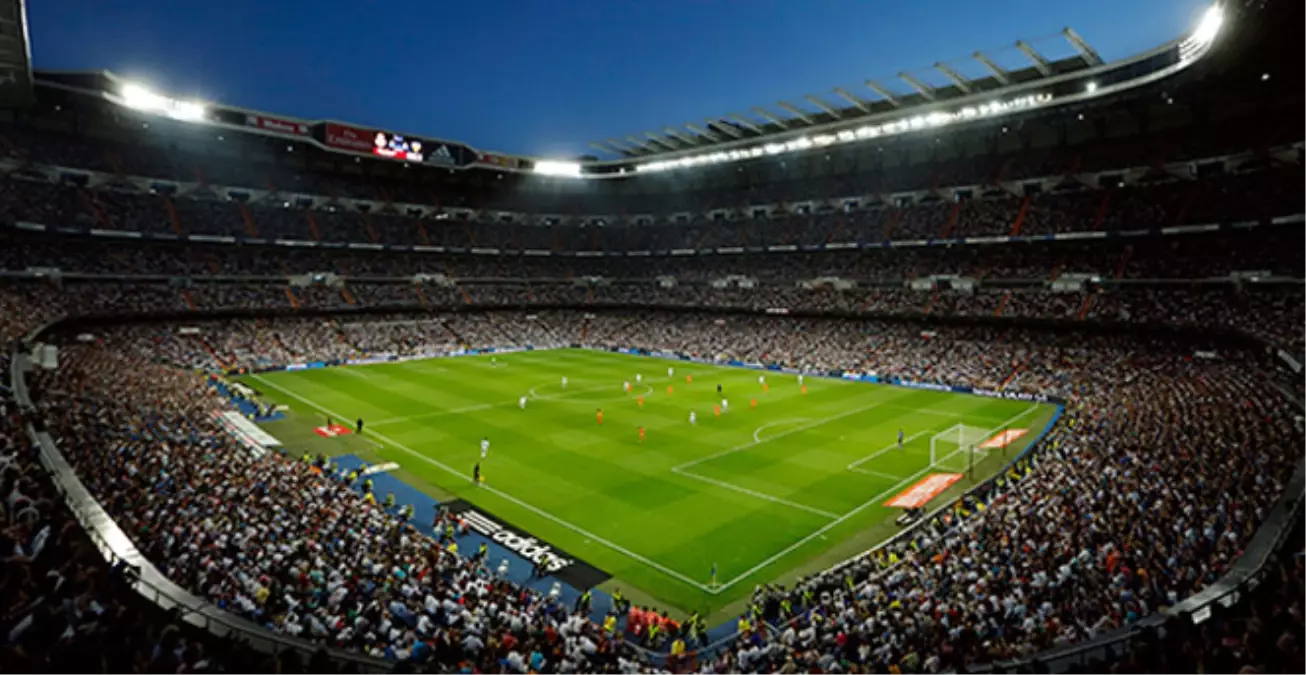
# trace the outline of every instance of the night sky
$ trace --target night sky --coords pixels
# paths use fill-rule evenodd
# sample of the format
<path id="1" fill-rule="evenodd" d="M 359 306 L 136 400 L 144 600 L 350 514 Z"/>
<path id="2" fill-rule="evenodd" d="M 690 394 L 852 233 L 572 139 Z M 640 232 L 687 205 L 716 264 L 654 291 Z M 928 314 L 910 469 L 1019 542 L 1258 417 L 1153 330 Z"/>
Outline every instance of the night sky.
<path id="1" fill-rule="evenodd" d="M 1055 33 L 1071 25 L 1109 61 L 1143 51 L 1188 31 L 1208 3 L 1203 0 L 751 0 L 503 0 L 453 1 L 244 0 L 29 0 L 30 37 L 35 68 L 58 70 L 108 69 L 168 93 L 311 119 L 326 118 L 467 143 L 484 150 L 557 157 L 592 153 L 586 142 L 682 125 L 787 100 L 803 106 L 802 94 L 826 94 L 837 85 L 874 99 L 861 82 L 872 77 L 896 90 L 907 90 L 893 75 L 907 69 L 931 85 L 946 83 L 930 64 L 944 60 L 969 77 L 984 73 L 967 55 L 981 48 L 1006 68 L 1024 64 L 1012 43 L 1025 38 L 1051 58 L 1074 53 Z"/>

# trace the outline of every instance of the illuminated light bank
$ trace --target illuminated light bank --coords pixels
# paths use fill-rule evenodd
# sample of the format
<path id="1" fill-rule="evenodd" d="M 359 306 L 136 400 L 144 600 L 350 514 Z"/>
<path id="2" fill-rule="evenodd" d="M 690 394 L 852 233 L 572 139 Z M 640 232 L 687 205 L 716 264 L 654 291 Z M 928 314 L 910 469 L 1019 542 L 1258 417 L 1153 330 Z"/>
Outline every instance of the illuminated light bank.
<path id="1" fill-rule="evenodd" d="M 914 131 L 938 128 L 957 123 L 993 117 L 1043 106 L 1052 102 L 1053 96 L 1047 93 L 1039 93 L 1010 99 L 963 107 L 950 112 L 939 111 L 907 117 L 877 125 L 867 125 L 852 129 L 800 137 L 782 142 L 766 143 L 748 148 L 710 153 L 636 165 L 636 172 L 651 172 L 738 161 L 816 148 L 893 136 Z"/>

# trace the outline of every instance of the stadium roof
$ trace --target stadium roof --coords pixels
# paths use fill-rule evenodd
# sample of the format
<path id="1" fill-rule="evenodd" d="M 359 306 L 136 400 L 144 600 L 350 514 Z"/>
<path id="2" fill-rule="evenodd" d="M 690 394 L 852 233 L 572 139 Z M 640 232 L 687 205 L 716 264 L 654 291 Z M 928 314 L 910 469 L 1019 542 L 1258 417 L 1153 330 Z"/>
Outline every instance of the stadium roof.
<path id="1" fill-rule="evenodd" d="M 789 100 L 779 101 L 771 108 L 756 106 L 746 113 L 733 112 L 707 119 L 701 124 L 692 122 L 616 139 L 589 142 L 591 148 L 621 158 L 654 158 L 684 150 L 708 150 L 736 140 L 763 140 L 775 134 L 817 128 L 831 123 L 852 121 L 882 113 L 945 101 L 1016 85 L 1027 84 L 1100 66 L 1104 60 L 1073 28 L 1065 27 L 1058 36 L 1074 48 L 1074 56 L 1050 60 L 1031 43 L 1021 39 L 1014 46 L 1030 65 L 1014 70 L 1004 68 L 988 54 L 977 50 L 971 57 L 989 74 L 983 77 L 966 77 L 955 65 L 939 62 L 927 69 L 947 79 L 948 84 L 940 86 L 928 84 L 912 72 L 902 71 L 893 78 L 907 85 L 907 92 L 896 91 L 879 80 L 868 79 L 861 84 L 866 89 L 837 87 L 824 95 L 804 94 L 798 102 Z"/>
<path id="2" fill-rule="evenodd" d="M 30 103 L 33 98 L 30 46 L 28 38 L 26 0 L 0 0 L 0 106 L 16 106 Z"/>

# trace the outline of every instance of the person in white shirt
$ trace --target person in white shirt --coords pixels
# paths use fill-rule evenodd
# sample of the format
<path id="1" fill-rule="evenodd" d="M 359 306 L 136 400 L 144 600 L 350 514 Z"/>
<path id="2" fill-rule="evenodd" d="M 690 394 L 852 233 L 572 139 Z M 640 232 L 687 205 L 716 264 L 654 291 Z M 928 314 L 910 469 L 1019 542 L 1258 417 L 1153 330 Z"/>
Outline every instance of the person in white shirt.
<path id="1" fill-rule="evenodd" d="M 637 385 L 642 383 L 642 374 L 637 372 L 636 377 L 636 381 Z"/>
<path id="2" fill-rule="evenodd" d="M 519 407 L 524 410 L 526 406 L 527 401 L 527 397 L 525 396 L 521 396 L 519 400 Z"/>
<path id="3" fill-rule="evenodd" d="M 765 383 L 765 378 L 763 375 L 759 375 L 758 381 L 760 385 L 764 385 Z"/>
<path id="4" fill-rule="evenodd" d="M 565 375 L 561 379 L 561 387 L 565 389 L 567 387 L 568 379 Z"/>
<path id="5" fill-rule="evenodd" d="M 804 376 L 800 373 L 797 377 L 798 383 L 800 386 L 804 384 Z"/>
<path id="6" fill-rule="evenodd" d="M 721 402 L 721 408 L 723 413 L 727 411 L 728 411 L 728 399 L 723 398 Z"/>
<path id="7" fill-rule="evenodd" d="M 487 437 L 483 438 L 480 444 L 480 448 L 481 458 L 483 459 L 487 456 L 490 445 Z"/>
<path id="8" fill-rule="evenodd" d="M 631 390 L 631 385 L 629 381 L 628 380 L 623 382 L 623 391 L 628 392 L 632 391 Z"/>
<path id="9" fill-rule="evenodd" d="M 696 424 L 696 414 L 694 411 L 690 411 L 689 416 L 689 422 L 691 425 Z"/>
<path id="10" fill-rule="evenodd" d="M 670 378 L 674 376 L 674 369 L 673 367 L 669 367 L 667 371 L 667 375 L 669 379 Z"/>

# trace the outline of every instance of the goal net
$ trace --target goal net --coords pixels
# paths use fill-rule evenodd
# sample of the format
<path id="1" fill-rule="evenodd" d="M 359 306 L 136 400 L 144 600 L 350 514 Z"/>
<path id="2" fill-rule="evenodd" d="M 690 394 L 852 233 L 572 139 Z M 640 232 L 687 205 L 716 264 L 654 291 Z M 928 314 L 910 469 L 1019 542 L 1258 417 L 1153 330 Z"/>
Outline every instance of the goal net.
<path id="1" fill-rule="evenodd" d="M 930 457 L 931 465 L 954 473 L 966 473 L 974 463 L 978 463 L 987 456 L 985 449 L 978 446 L 992 435 L 991 430 L 961 424 L 957 424 L 930 437 Z"/>

